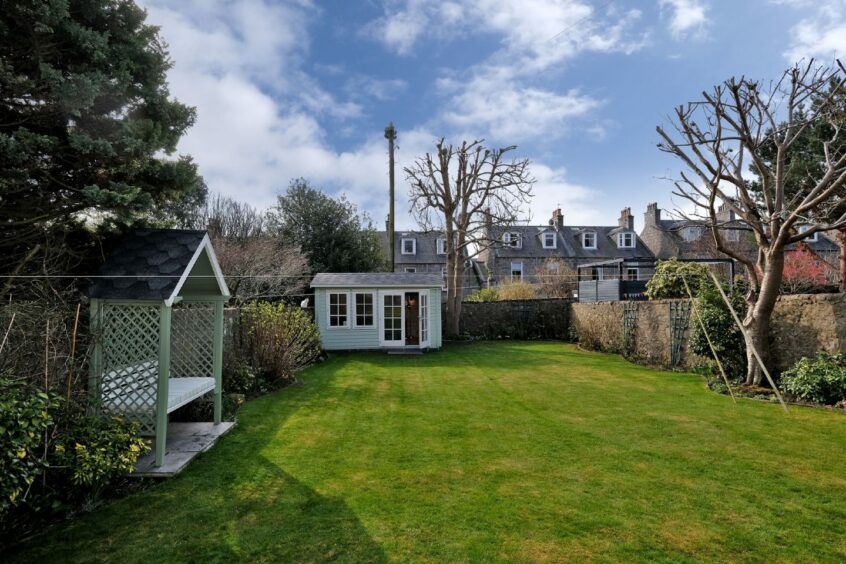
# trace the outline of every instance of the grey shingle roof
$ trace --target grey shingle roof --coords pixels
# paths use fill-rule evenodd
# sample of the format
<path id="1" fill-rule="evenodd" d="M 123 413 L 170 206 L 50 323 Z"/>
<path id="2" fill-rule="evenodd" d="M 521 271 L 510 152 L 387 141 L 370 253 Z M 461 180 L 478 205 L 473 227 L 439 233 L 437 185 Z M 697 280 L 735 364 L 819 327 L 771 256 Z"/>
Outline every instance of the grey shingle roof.
<path id="1" fill-rule="evenodd" d="M 311 287 L 441 287 L 443 278 L 438 274 L 416 273 L 320 273 L 315 276 L 311 283 Z"/>
<path id="2" fill-rule="evenodd" d="M 117 299 L 166 300 L 172 293 L 194 254 L 206 235 L 206 231 L 182 230 L 137 230 L 126 235 L 109 256 L 99 270 L 98 275 L 106 278 L 96 278 L 87 290 L 87 295 L 92 298 Z"/>
<path id="3" fill-rule="evenodd" d="M 399 265 L 428 264 L 446 264 L 446 254 L 441 255 L 437 254 L 437 240 L 444 237 L 441 232 L 433 231 L 429 232 L 417 231 L 395 231 L 395 243 L 394 264 Z M 416 239 L 416 253 L 411 255 L 403 255 L 401 252 L 401 243 L 402 239 Z M 385 256 L 389 256 L 390 251 L 387 231 L 380 231 L 378 234 L 385 252 Z"/>
<path id="4" fill-rule="evenodd" d="M 520 233 L 522 238 L 522 248 L 497 246 L 495 251 L 498 258 L 538 258 L 585 259 L 598 260 L 615 258 L 636 259 L 651 259 L 655 257 L 635 232 L 635 248 L 618 248 L 615 235 L 625 230 L 617 226 L 565 226 L 557 230 L 551 226 L 515 226 L 508 228 L 493 228 L 493 235 L 499 240 L 505 231 Z M 582 244 L 581 235 L 586 232 L 593 232 L 597 234 L 597 249 L 585 249 Z M 556 249 L 543 249 L 542 235 L 546 232 L 556 233 Z"/>

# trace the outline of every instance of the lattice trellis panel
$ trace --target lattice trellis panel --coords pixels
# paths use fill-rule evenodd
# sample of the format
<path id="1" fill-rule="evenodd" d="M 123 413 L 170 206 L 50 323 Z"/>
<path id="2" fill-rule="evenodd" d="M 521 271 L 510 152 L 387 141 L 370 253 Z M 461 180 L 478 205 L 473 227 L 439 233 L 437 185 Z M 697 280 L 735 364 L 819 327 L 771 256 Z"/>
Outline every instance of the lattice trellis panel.
<path id="1" fill-rule="evenodd" d="M 691 301 L 674 301 L 669 303 L 670 315 L 671 347 L 671 356 L 670 360 L 672 368 L 678 366 L 681 361 L 681 356 L 686 332 L 688 328 L 691 309 Z"/>
<path id="2" fill-rule="evenodd" d="M 624 351 L 626 356 L 630 355 L 634 352 L 635 344 L 635 338 L 637 326 L 637 321 L 638 303 L 633 301 L 628 301 L 624 303 L 623 331 L 624 341 Z"/>
<path id="3" fill-rule="evenodd" d="M 105 414 L 121 416 L 140 425 L 140 434 L 151 434 L 155 432 L 155 419 L 157 388 L 160 319 L 160 310 L 157 305 L 135 304 L 112 304 L 107 302 L 102 305 L 100 315 L 100 335 L 102 351 L 102 373 L 100 377 L 100 411 Z"/>
<path id="4" fill-rule="evenodd" d="M 172 320 L 171 345 L 171 370 L 170 374 L 171 378 L 186 377 L 213 377 L 214 313 L 214 303 L 202 302 L 181 304 L 173 309 Z"/>

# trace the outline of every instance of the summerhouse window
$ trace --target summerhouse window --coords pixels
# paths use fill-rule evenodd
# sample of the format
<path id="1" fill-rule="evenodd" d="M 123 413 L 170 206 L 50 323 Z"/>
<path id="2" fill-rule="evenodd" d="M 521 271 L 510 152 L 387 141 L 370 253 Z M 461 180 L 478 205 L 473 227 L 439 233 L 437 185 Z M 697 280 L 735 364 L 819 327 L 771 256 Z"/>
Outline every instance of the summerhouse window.
<path id="1" fill-rule="evenodd" d="M 348 310 L 347 293 L 329 293 L 329 326 L 339 328 L 348 326 Z"/>
<path id="2" fill-rule="evenodd" d="M 401 239 L 401 254 L 406 255 L 412 255 L 416 254 L 416 239 Z"/>
<path id="3" fill-rule="evenodd" d="M 618 248 L 635 248 L 635 243 L 634 234 L 630 232 L 627 232 L 618 234 Z"/>
<path id="4" fill-rule="evenodd" d="M 355 293 L 355 327 L 374 327 L 374 293 Z"/>

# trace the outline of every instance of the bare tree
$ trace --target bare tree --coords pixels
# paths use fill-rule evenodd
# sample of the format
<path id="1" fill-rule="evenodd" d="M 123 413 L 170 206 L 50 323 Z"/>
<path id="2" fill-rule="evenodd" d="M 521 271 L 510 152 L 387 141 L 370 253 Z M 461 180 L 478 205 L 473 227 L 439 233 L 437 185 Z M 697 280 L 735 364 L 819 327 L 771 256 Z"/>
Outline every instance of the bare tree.
<path id="1" fill-rule="evenodd" d="M 574 292 L 577 288 L 577 273 L 567 262 L 559 258 L 554 257 L 550 257 L 546 259 L 539 272 L 539 288 L 540 292 L 544 297 L 551 298 L 571 298 Z"/>
<path id="2" fill-rule="evenodd" d="M 483 140 L 465 141 L 458 147 L 448 144 L 441 138 L 436 144 L 435 155 L 428 153 L 404 169 L 410 185 L 411 213 L 423 230 L 441 230 L 446 238 L 447 276 L 447 297 L 448 335 L 458 336 L 461 309 L 464 265 L 465 256 L 471 258 L 492 244 L 490 227 L 514 225 L 523 213 L 523 206 L 531 200 L 534 181 L 530 174 L 528 159 L 506 159 L 508 153 L 514 150 L 516 146 L 495 149 L 485 148 Z"/>
<path id="3" fill-rule="evenodd" d="M 817 218 L 824 217 L 824 208 L 836 208 L 846 202 L 846 152 L 834 148 L 842 123 L 832 122 L 833 138 L 823 144 L 821 173 L 807 187 L 795 191 L 788 187 L 786 164 L 802 134 L 820 120 L 832 119 L 831 100 L 843 89 L 846 71 L 843 66 L 820 68 L 811 62 L 789 68 L 779 80 L 769 85 L 744 78 L 732 78 L 702 94 L 702 99 L 676 108 L 669 132 L 660 126 L 656 129 L 662 140 L 658 148 L 679 158 L 687 169 L 675 183 L 675 194 L 689 202 L 696 211 L 689 215 L 706 221 L 718 250 L 744 264 L 750 288 L 745 298 L 748 306 L 743 324 L 745 329 L 748 361 L 747 384 L 760 384 L 763 374 L 753 355 L 753 347 L 757 349 L 765 363 L 769 363 L 769 326 L 783 276 L 786 246 L 801 241 L 816 232 L 835 230 L 846 226 L 846 214 L 821 222 Z M 740 253 L 725 241 L 724 222 L 717 217 L 718 207 L 723 202 L 753 232 L 758 248 L 756 259 Z M 747 177 L 749 168 L 761 181 L 755 184 Z M 775 147 L 774 158 L 763 158 L 763 153 Z M 802 110 L 814 98 L 819 101 L 811 110 Z M 826 90 L 832 80 L 837 87 Z"/>

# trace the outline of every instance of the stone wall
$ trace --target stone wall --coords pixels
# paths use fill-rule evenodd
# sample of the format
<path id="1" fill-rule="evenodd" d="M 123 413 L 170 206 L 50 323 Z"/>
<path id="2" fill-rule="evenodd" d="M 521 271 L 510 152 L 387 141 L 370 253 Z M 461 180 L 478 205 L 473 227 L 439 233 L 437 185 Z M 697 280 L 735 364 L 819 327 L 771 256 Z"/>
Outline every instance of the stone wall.
<path id="1" fill-rule="evenodd" d="M 571 301 L 566 299 L 543 299 L 541 300 L 520 300 L 480 303 L 464 302 L 462 307 L 460 331 L 462 335 L 487 339 L 568 339 Z"/>
<path id="2" fill-rule="evenodd" d="M 571 309 L 571 323 L 574 335 L 585 346 L 611 352 L 626 352 L 633 357 L 651 364 L 671 367 L 670 299 L 637 303 L 636 324 L 630 344 L 626 341 L 624 326 L 625 302 L 589 303 L 573 303 Z M 779 299 L 774 313 L 771 336 L 774 368 L 779 372 L 788 368 L 800 358 L 814 355 L 817 351 L 846 352 L 846 294 L 821 294 L 811 295 L 786 296 Z M 688 368 L 705 360 L 689 352 L 689 330 L 696 321 L 692 312 L 681 348 L 679 367 Z"/>
<path id="3" fill-rule="evenodd" d="M 780 371 L 788 368 L 803 356 L 811 356 L 817 351 L 837 352 L 846 353 L 846 294 L 819 294 L 815 295 L 805 295 L 785 296 L 779 299 L 773 317 L 774 321 L 771 333 L 775 368 Z"/>

